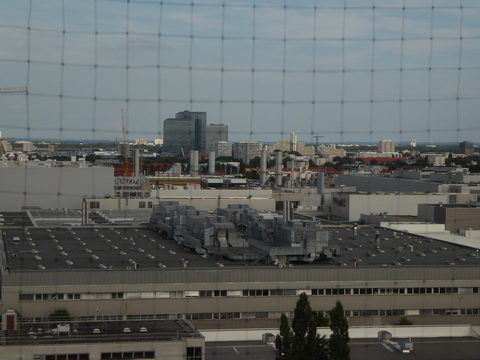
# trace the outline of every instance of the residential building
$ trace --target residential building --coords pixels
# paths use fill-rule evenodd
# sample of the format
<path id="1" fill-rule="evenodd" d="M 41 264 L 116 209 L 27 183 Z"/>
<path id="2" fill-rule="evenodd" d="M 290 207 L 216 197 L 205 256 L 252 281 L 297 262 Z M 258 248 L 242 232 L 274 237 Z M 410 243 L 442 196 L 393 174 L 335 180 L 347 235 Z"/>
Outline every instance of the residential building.
<path id="1" fill-rule="evenodd" d="M 260 153 L 262 148 L 262 143 L 255 141 L 240 141 L 240 142 L 233 144 L 233 156 L 238 159 L 242 160 L 244 163 L 248 164 L 250 160 L 254 159 L 256 157 L 260 157 Z"/>
<path id="2" fill-rule="evenodd" d="M 394 153 L 395 151 L 395 142 L 392 140 L 382 140 L 377 143 L 377 149 L 378 153 Z"/>
<path id="3" fill-rule="evenodd" d="M 213 152 L 214 150 L 217 157 L 223 156 L 228 157 L 232 156 L 232 145 L 226 141 L 220 141 L 213 144 Z"/>
<path id="4" fill-rule="evenodd" d="M 322 145 L 318 146 L 318 149 L 319 155 L 323 156 L 334 157 L 345 157 L 346 155 L 346 150 L 342 148 L 337 148 L 336 145 L 332 144 L 333 145 Z"/>

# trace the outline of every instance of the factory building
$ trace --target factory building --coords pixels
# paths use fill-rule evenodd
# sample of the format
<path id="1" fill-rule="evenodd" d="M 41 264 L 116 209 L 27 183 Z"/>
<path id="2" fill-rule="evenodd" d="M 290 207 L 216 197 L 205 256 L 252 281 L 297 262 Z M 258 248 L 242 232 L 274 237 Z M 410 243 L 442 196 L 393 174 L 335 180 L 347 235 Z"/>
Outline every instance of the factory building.
<path id="1" fill-rule="evenodd" d="M 407 316 L 417 324 L 460 323 L 480 324 L 479 308 L 480 294 L 480 259 L 476 248 L 461 246 L 423 236 L 369 226 L 321 226 L 332 234 L 331 242 L 342 250 L 330 259 L 319 259 L 309 264 L 297 261 L 268 263 L 265 259 L 230 259 L 208 252 L 200 253 L 186 246 L 178 239 L 170 239 L 147 228 L 109 227 L 60 227 L 50 228 L 11 226 L 2 228 L 1 239 L 5 252 L 2 258 L 2 294 L 1 311 L 14 310 L 22 314 L 25 321 L 40 322 L 57 309 L 66 309 L 78 322 L 95 320 L 95 316 L 101 316 L 102 321 L 155 320 L 184 318 L 198 326 L 216 320 L 221 327 L 234 327 L 237 320 L 244 321 L 242 326 L 256 326 L 268 319 L 277 321 L 283 311 L 291 317 L 299 294 L 306 291 L 314 311 L 327 312 L 339 299 L 352 323 L 367 325 L 394 324 L 402 316 Z M 282 239 L 292 239 L 296 244 L 297 234 Z M 289 231 L 297 231 L 294 226 Z"/>
<path id="2" fill-rule="evenodd" d="M 0 176 L 2 183 L 0 190 L 0 211 L 19 211 L 23 208 L 58 208 L 79 209 L 84 196 L 94 197 L 98 196 L 103 197 L 107 194 L 114 194 L 114 178 L 113 167 L 87 167 L 80 164 L 76 166 L 65 166 L 59 167 L 36 164 L 31 162 L 26 166 L 8 165 L 4 166 L 0 165 Z"/>
<path id="3" fill-rule="evenodd" d="M 16 320 L 3 322 L 4 336 L 0 345 L 1 356 L 3 360 L 31 359 L 40 360 L 95 360 L 118 359 L 134 359 L 203 360 L 205 352 L 205 339 L 195 328 L 192 324 L 183 319 L 151 321 L 147 320 L 113 321 L 107 322 L 99 319 L 103 316 L 99 312 L 91 321 L 79 322 L 43 322 L 30 323 L 17 321 L 18 314 L 10 310 L 3 315 L 5 319 Z"/>

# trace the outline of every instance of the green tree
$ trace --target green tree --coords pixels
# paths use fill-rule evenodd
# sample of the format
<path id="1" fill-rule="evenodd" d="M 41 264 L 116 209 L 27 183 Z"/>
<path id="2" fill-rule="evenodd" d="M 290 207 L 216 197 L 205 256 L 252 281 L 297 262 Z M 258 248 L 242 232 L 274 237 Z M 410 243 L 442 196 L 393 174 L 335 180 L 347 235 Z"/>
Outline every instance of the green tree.
<path id="1" fill-rule="evenodd" d="M 328 327 L 330 323 L 329 317 L 322 314 L 324 313 L 317 313 L 315 316 L 316 326 L 319 327 Z"/>
<path id="2" fill-rule="evenodd" d="M 414 323 L 414 322 L 405 317 L 401 317 L 399 320 L 398 325 L 413 325 Z"/>
<path id="3" fill-rule="evenodd" d="M 350 348 L 348 344 L 350 339 L 348 329 L 349 329 L 348 322 L 347 318 L 345 317 L 343 307 L 340 301 L 337 301 L 335 307 L 329 312 L 330 322 L 331 335 L 329 341 L 329 356 L 330 360 L 350 360 Z"/>
<path id="4" fill-rule="evenodd" d="M 290 329 L 285 315 L 283 314 L 281 319 L 280 334 L 276 337 L 277 355 L 277 360 L 306 360 L 327 359 L 326 354 L 326 344 L 325 337 L 320 337 L 317 332 L 317 318 L 315 314 L 312 310 L 306 294 L 302 292 L 297 302 L 294 312 L 294 318 Z"/>
<path id="5" fill-rule="evenodd" d="M 72 316 L 70 314 L 67 309 L 62 308 L 64 309 L 58 309 L 53 312 L 50 315 L 49 313 L 48 320 L 51 322 L 69 322 L 73 320 Z"/>
<path id="6" fill-rule="evenodd" d="M 279 333 L 275 339 L 275 344 L 277 352 L 276 360 L 287 360 L 292 359 L 292 345 L 293 335 L 286 316 L 283 312 L 280 321 L 280 326 Z"/>

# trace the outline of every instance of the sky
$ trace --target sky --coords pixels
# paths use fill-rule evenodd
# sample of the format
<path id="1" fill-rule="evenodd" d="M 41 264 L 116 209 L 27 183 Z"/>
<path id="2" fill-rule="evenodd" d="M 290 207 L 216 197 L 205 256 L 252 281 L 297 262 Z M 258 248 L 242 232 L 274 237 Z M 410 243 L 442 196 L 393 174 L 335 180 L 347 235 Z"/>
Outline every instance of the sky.
<path id="1" fill-rule="evenodd" d="M 399 141 L 440 142 L 479 141 L 480 129 L 480 3 L 476 0 L 247 0 L 243 1 L 217 0 L 129 0 L 0 0 L 0 88 L 28 86 L 28 94 L 0 94 L 0 127 L 3 137 L 55 139 L 113 140 L 122 138 L 122 108 L 124 114 L 125 132 L 128 139 L 144 138 L 150 140 L 163 137 L 163 121 L 184 110 L 207 112 L 207 123 L 222 123 L 229 126 L 229 141 L 254 140 L 269 142 L 289 138 L 292 131 L 297 132 L 299 141 L 312 143 L 318 135 L 320 142 L 376 142 L 385 138 Z"/>

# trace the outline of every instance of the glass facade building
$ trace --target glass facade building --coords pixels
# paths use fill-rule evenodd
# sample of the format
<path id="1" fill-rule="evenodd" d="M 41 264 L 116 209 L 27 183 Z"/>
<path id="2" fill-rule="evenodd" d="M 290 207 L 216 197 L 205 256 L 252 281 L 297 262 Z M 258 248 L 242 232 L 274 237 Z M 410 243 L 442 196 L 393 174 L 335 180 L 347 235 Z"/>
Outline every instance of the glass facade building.
<path id="1" fill-rule="evenodd" d="M 164 144 L 163 148 L 165 152 L 170 152 L 176 154 L 186 154 L 193 150 L 197 150 L 200 152 L 206 152 L 206 112 L 196 112 L 184 111 L 176 114 L 175 118 L 171 118 L 164 120 Z"/>

